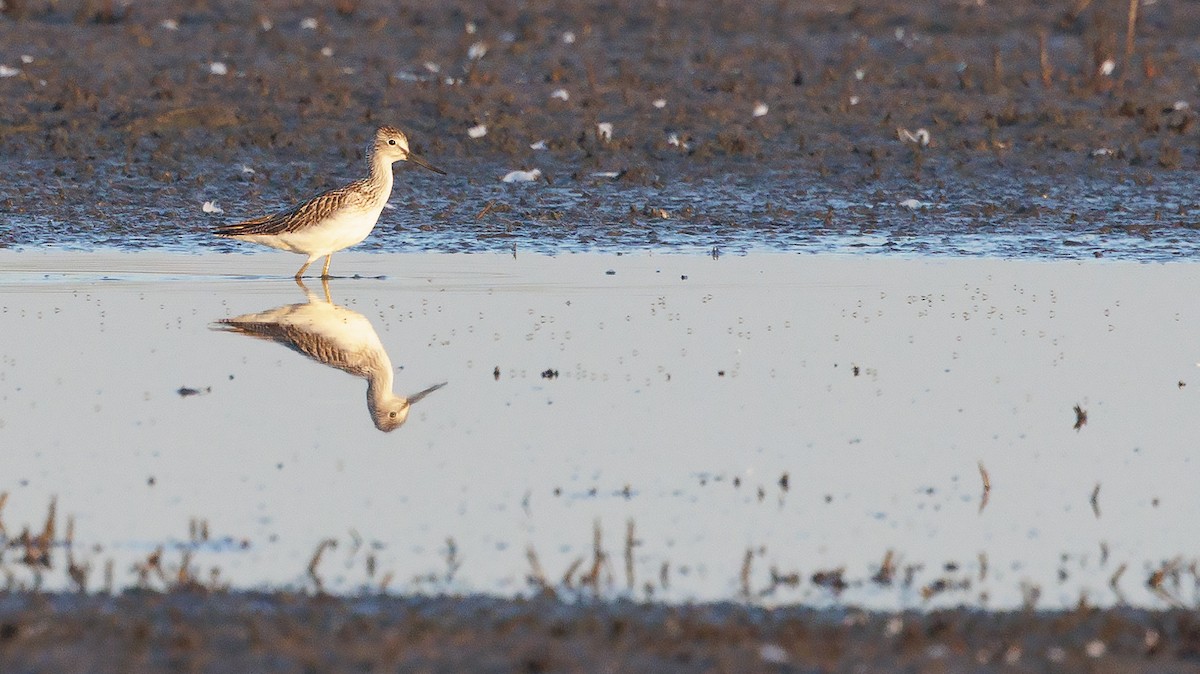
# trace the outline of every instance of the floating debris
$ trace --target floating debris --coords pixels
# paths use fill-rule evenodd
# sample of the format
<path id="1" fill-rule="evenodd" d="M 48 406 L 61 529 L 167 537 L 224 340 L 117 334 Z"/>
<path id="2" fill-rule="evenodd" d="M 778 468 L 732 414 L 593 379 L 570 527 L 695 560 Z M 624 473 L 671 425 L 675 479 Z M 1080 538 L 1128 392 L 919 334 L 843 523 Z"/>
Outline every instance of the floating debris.
<path id="1" fill-rule="evenodd" d="M 978 469 L 981 477 L 983 488 L 979 510 L 981 514 L 988 504 L 990 493 L 991 486 L 990 481 L 990 477 L 982 461 L 978 461 Z"/>
<path id="2" fill-rule="evenodd" d="M 760 646 L 759 653 L 761 659 L 765 662 L 776 665 L 785 665 L 789 663 L 790 659 L 786 650 L 775 644 L 764 644 Z"/>
<path id="3" fill-rule="evenodd" d="M 546 140 L 543 139 L 529 145 L 530 149 L 535 150 L 547 150 L 547 145 Z"/>
<path id="4" fill-rule="evenodd" d="M 597 134 L 601 141 L 606 142 L 611 141 L 613 130 L 613 124 L 608 122 L 601 122 L 596 124 Z"/>
<path id="5" fill-rule="evenodd" d="M 210 74 L 222 76 L 228 74 L 228 68 L 226 64 L 222 62 L 211 62 L 208 67 Z"/>
<path id="6" fill-rule="evenodd" d="M 540 169 L 535 169 L 529 170 L 517 170 L 511 171 L 501 178 L 501 181 L 506 183 L 527 182 L 531 182 L 539 180 L 542 176 Z"/>
<path id="7" fill-rule="evenodd" d="M 10 67 L 9 66 L 0 64 L 0 78 L 7 78 L 12 77 L 18 75 L 21 71 L 18 69 Z"/>
<path id="8" fill-rule="evenodd" d="M 206 213 L 214 214 L 218 214 L 223 213 L 223 209 L 214 201 L 205 201 L 202 205 L 202 211 Z"/>
<path id="9" fill-rule="evenodd" d="M 178 21 L 174 19 L 164 19 L 159 24 L 162 29 L 173 31 L 177 31 L 179 27 Z"/>
<path id="10" fill-rule="evenodd" d="M 652 103 L 653 106 L 658 109 L 662 109 L 666 107 L 667 103 L 666 99 L 660 98 L 659 99 L 655 99 Z"/>
<path id="11" fill-rule="evenodd" d="M 471 60 L 479 60 L 483 58 L 489 50 L 486 44 L 482 42 L 475 42 L 468 48 L 468 58 Z"/>
<path id="12" fill-rule="evenodd" d="M 921 209 L 930 207 L 932 204 L 918 200 L 914 198 L 910 198 L 897 203 L 899 206 L 913 210 Z"/>
<path id="13" fill-rule="evenodd" d="M 564 44 L 571 44 L 575 43 L 576 39 L 576 34 L 571 31 L 567 31 L 562 34 L 561 39 Z"/>
<path id="14" fill-rule="evenodd" d="M 914 133 L 903 127 L 897 127 L 897 138 L 903 142 L 915 144 L 925 147 L 929 145 L 931 140 L 931 134 L 926 128 L 918 128 Z"/>
<path id="15" fill-rule="evenodd" d="M 760 101 L 756 103 L 756 104 L 752 112 L 754 118 L 761 117 L 767 115 L 769 111 L 769 107 L 764 103 Z"/>
<path id="16" fill-rule="evenodd" d="M 565 88 L 560 88 L 553 91 L 550 95 L 550 97 L 564 101 L 568 101 L 570 97 L 569 93 Z"/>
<path id="17" fill-rule="evenodd" d="M 1088 413 L 1078 403 L 1073 407 L 1076 419 L 1073 427 L 1077 432 L 1088 423 Z"/>
<path id="18" fill-rule="evenodd" d="M 309 17 L 302 20 L 299 25 L 301 29 L 308 30 L 316 30 L 318 27 L 318 19 L 311 17 Z"/>
<path id="19" fill-rule="evenodd" d="M 479 124 L 468 128 L 467 133 L 470 138 L 475 139 L 486 136 L 487 132 L 487 126 L 483 124 Z"/>

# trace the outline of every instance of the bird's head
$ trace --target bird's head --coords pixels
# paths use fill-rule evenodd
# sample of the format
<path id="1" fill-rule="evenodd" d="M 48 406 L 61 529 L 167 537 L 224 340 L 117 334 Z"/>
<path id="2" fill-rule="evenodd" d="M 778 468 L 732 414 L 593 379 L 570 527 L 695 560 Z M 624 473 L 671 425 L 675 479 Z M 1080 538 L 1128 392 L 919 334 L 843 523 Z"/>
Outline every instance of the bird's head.
<path id="1" fill-rule="evenodd" d="M 373 150 L 376 155 L 382 157 L 390 163 L 398 161 L 408 161 L 439 174 L 445 175 L 445 171 L 432 165 L 411 151 L 407 137 L 400 129 L 392 126 L 383 126 L 377 130 L 373 146 Z"/>

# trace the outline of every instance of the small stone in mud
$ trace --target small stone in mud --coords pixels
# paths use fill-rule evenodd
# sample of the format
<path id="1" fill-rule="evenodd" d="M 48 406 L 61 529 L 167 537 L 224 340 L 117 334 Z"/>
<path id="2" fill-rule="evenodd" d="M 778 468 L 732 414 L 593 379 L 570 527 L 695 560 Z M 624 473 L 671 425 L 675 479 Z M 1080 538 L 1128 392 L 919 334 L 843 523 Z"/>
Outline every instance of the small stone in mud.
<path id="1" fill-rule="evenodd" d="M 156 478 L 154 476 L 150 476 L 147 480 L 147 485 L 150 486 L 155 486 L 156 482 Z"/>
<path id="2" fill-rule="evenodd" d="M 616 270 L 610 269 L 605 272 L 606 275 L 610 275 L 611 276 L 616 274 Z"/>
<path id="3" fill-rule="evenodd" d="M 494 367 L 493 374 L 494 379 L 498 381 L 501 373 L 498 365 Z"/>
<path id="4" fill-rule="evenodd" d="M 719 377 L 724 377 L 725 375 L 725 371 L 723 370 L 719 370 L 717 374 L 718 374 Z"/>
<path id="5" fill-rule="evenodd" d="M 681 275 L 681 280 L 688 280 L 688 276 L 686 275 Z"/>
<path id="6" fill-rule="evenodd" d="M 548 368 L 540 374 L 543 379 L 554 379 L 559 377 L 559 371 L 551 368 Z"/>
<path id="7" fill-rule="evenodd" d="M 211 393 L 211 387 L 206 387 L 202 389 L 194 388 L 183 386 L 177 390 L 178 395 L 182 397 L 186 397 Z"/>

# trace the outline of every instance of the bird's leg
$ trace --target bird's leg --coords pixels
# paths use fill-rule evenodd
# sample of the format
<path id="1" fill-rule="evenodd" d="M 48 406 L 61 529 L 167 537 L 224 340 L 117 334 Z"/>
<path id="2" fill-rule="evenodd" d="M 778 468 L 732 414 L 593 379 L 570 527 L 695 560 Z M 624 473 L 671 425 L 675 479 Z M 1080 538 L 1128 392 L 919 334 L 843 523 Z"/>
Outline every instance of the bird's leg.
<path id="1" fill-rule="evenodd" d="M 328 279 L 327 277 L 322 277 L 321 281 L 324 292 L 326 302 L 332 305 L 332 302 Z"/>
<path id="2" fill-rule="evenodd" d="M 332 255 L 331 253 L 326 256 L 326 260 L 324 265 L 323 272 L 321 278 L 326 279 L 330 278 L 329 274 L 329 270 L 331 262 Z"/>
<path id="3" fill-rule="evenodd" d="M 294 278 L 298 281 L 301 279 L 304 273 L 311 263 L 313 259 L 308 259 L 301 267 L 296 273 Z"/>

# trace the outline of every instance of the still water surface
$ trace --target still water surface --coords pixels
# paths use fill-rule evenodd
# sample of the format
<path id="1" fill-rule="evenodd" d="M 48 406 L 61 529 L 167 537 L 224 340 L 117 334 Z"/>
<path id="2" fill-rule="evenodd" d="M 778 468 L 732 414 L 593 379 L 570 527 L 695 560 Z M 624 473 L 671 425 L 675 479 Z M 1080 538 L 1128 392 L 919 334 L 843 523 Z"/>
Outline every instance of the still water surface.
<path id="1" fill-rule="evenodd" d="M 39 531 L 50 499 L 75 520 L 76 556 L 93 563 L 92 586 L 110 558 L 118 586 L 136 583 L 133 565 L 164 544 L 166 566 L 179 563 L 192 519 L 207 521 L 209 542 L 193 546 L 192 570 L 244 587 L 313 587 L 305 571 L 322 540 L 335 539 L 317 568 L 325 589 L 349 593 L 387 581 L 391 591 L 526 593 L 530 574 L 575 584 L 594 569 L 602 593 L 673 600 L 753 598 L 764 603 L 854 603 L 881 607 L 967 604 L 1013 607 L 1036 585 L 1044 606 L 1117 602 L 1110 579 L 1128 602 L 1154 606 L 1170 601 L 1146 586 L 1147 577 L 1173 559 L 1184 570 L 1200 553 L 1197 397 L 1200 393 L 1200 270 L 1195 265 L 816 256 L 538 255 L 340 254 L 334 270 L 362 276 L 296 286 L 292 256 L 60 253 L 0 252 L 0 487 L 10 494 L 1 516 L 11 538 L 26 524 Z M 1190 604 L 1196 577 L 1185 570 L 1165 589 Z M 896 568 L 891 586 L 871 581 L 889 549 Z M 6 567 L 20 583 L 33 578 L 11 553 Z M 44 582 L 68 585 L 60 563 Z M 605 559 L 597 566 L 593 537 L 598 529 Z M 992 486 L 984 505 L 981 463 Z"/>

